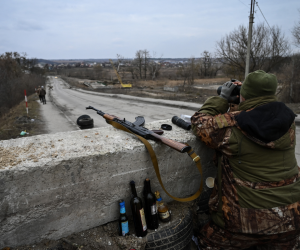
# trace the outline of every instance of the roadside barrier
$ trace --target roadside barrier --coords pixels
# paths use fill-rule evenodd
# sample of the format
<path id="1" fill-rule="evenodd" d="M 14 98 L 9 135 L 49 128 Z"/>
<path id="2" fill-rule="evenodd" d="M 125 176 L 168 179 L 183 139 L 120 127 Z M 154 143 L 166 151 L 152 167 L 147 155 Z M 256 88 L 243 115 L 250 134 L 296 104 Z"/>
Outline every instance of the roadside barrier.
<path id="1" fill-rule="evenodd" d="M 0 249 L 4 247 L 13 247 L 38 242 L 44 239 L 57 239 L 116 220 L 119 215 L 119 200 L 124 199 L 129 214 L 130 187 L 129 182 L 135 179 L 138 194 L 141 198 L 144 178 L 150 178 L 152 190 L 158 190 L 167 202 L 171 200 L 162 189 L 157 178 L 149 155 L 144 145 L 132 135 L 109 126 L 107 127 L 35 136 L 24 138 L 0 141 Z M 161 177 L 167 191 L 171 191 L 174 196 L 187 197 L 196 192 L 199 187 L 201 176 L 197 169 L 186 154 L 182 154 L 160 143 L 149 141 L 157 156 Z M 200 155 L 203 168 L 203 178 L 215 176 L 215 168 L 213 164 L 213 151 L 209 149 L 189 131 L 174 126 L 171 131 L 165 131 L 163 136 L 170 139 L 189 144 Z M 162 124 L 171 124 L 171 119 L 149 123 L 144 126 L 150 129 L 159 129 Z"/>

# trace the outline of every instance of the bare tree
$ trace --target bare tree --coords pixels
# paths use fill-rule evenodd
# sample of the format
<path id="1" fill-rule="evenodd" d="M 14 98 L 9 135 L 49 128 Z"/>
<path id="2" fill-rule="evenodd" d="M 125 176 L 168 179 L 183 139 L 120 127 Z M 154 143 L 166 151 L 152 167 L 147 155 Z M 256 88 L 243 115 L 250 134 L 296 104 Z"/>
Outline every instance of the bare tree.
<path id="1" fill-rule="evenodd" d="M 279 82 L 282 82 L 281 87 L 281 98 L 282 96 L 284 102 L 296 103 L 300 103 L 300 70 L 299 72 L 300 64 L 300 53 L 297 53 L 292 55 L 289 59 L 289 60 L 285 65 L 282 70 L 281 69 L 283 75 Z"/>
<path id="2" fill-rule="evenodd" d="M 202 58 L 199 60 L 201 60 L 199 64 L 199 76 L 202 77 L 212 77 L 216 76 L 221 67 L 218 61 L 213 58 L 212 54 L 208 51 L 205 50 L 201 55 L 202 55 Z"/>
<path id="3" fill-rule="evenodd" d="M 148 63 L 149 65 L 150 56 L 149 51 L 145 49 L 146 50 L 140 50 L 136 51 L 135 58 L 132 66 L 135 67 L 138 74 L 134 74 L 134 70 L 131 70 L 132 76 L 133 77 L 138 75 L 140 79 L 146 79 L 147 77 Z"/>
<path id="4" fill-rule="evenodd" d="M 147 52 L 146 48 L 144 51 L 143 49 L 143 63 L 144 77 L 145 81 L 147 77 L 147 70 L 149 62 L 149 56 L 150 58 L 149 52 L 148 50 Z"/>
<path id="5" fill-rule="evenodd" d="M 135 55 L 134 63 L 136 66 L 138 70 L 140 79 L 142 79 L 142 72 L 143 56 L 143 52 L 142 50 L 138 50 Z"/>
<path id="6" fill-rule="evenodd" d="M 181 63 L 180 63 L 178 68 L 176 72 L 176 75 L 179 77 L 183 78 L 184 81 L 183 84 L 184 87 L 189 76 L 189 70 L 187 64 Z"/>
<path id="7" fill-rule="evenodd" d="M 300 47 L 300 20 L 296 23 L 295 24 L 294 28 L 293 26 L 292 34 L 294 37 L 294 44 L 298 47 Z M 300 9 L 298 10 L 299 12 L 300 15 Z"/>
<path id="8" fill-rule="evenodd" d="M 199 65 L 196 61 L 194 57 L 191 57 L 188 61 L 187 63 L 182 63 L 179 67 L 176 73 L 176 75 L 182 77 L 184 81 L 183 84 L 184 87 L 186 83 L 186 82 L 191 85 L 194 84 L 195 77 L 199 69 Z"/>
<path id="9" fill-rule="evenodd" d="M 161 63 L 157 62 L 152 59 L 153 60 L 149 61 L 148 66 L 152 80 L 154 81 L 158 77 L 160 69 L 161 69 Z M 152 57 L 152 58 L 156 58 L 156 52 L 153 52 Z M 162 54 L 159 59 L 159 61 L 162 57 Z"/>
<path id="10" fill-rule="evenodd" d="M 258 69 L 262 69 L 268 72 L 272 70 L 286 59 L 290 51 L 290 45 L 279 27 L 274 26 L 269 29 L 264 24 L 260 24 L 253 27 L 253 32 L 251 49 L 250 54 L 250 72 L 254 71 Z M 242 25 L 239 28 L 233 31 L 217 42 L 216 49 L 218 57 L 222 59 L 223 63 L 231 67 L 235 67 L 238 71 L 245 72 L 245 67 L 247 51 L 247 45 L 248 29 Z"/>

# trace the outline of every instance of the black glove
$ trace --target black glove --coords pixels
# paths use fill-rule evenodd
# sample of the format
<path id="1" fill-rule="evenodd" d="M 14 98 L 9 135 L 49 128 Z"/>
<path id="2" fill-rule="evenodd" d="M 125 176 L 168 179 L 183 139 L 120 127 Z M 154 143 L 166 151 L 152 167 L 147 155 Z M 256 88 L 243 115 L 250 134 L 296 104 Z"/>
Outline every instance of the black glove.
<path id="1" fill-rule="evenodd" d="M 229 97 L 230 97 L 233 90 L 237 85 L 236 86 L 233 82 L 229 81 L 225 83 L 224 83 L 222 87 L 221 94 L 220 92 L 220 97 L 221 97 L 227 100 L 228 102 Z"/>

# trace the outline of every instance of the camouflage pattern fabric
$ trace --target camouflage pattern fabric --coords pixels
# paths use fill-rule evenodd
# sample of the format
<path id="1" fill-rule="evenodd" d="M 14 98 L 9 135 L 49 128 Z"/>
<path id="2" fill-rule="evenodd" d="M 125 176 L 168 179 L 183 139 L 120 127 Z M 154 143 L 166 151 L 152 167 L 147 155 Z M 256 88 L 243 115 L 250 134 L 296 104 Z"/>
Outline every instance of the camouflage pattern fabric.
<path id="1" fill-rule="evenodd" d="M 252 100 L 241 103 L 238 110 L 231 108 L 228 113 L 228 104 L 221 98 L 215 97 L 207 100 L 200 110 L 193 115 L 191 119 L 193 133 L 198 137 L 208 146 L 216 150 L 216 164 L 218 168 L 218 175 L 209 201 L 209 205 L 212 221 L 203 228 L 198 236 L 201 244 L 201 249 L 229 249 L 246 249 L 256 245 L 258 249 L 282 249 L 286 250 L 295 249 L 300 235 L 300 171 L 295 156 L 295 124 L 293 123 L 283 136 L 274 141 L 264 142 L 248 134 L 240 128 L 235 118 L 243 111 L 250 112 L 261 105 L 276 101 L 273 97 Z"/>
<path id="2" fill-rule="evenodd" d="M 299 249 L 299 241 L 300 231 L 292 231 L 284 233 L 279 234 L 267 235 L 243 234 L 237 233 L 233 233 L 227 230 L 223 230 L 212 222 L 208 222 L 202 229 L 198 237 L 201 249 L 204 250 L 234 250 L 247 249 L 256 246 L 256 250 L 288 250 Z"/>
<path id="3" fill-rule="evenodd" d="M 223 156 L 221 164 L 222 168 L 222 209 L 225 219 L 225 228 L 233 232 L 240 232 L 270 235 L 300 229 L 300 202 L 281 207 L 277 207 L 266 209 L 262 209 L 242 208 L 239 204 L 239 200 L 236 188 L 236 185 L 244 185 L 243 181 L 238 179 L 238 183 L 235 177 L 234 179 L 227 156 Z M 261 189 L 273 187 L 277 184 L 277 186 L 282 186 L 287 185 L 296 180 L 300 174 L 292 178 L 278 182 L 271 182 L 266 184 L 246 182 L 250 187 L 262 188 Z M 214 199 L 219 201 L 219 197 Z"/>
<path id="4" fill-rule="evenodd" d="M 238 127 L 233 117 L 242 111 L 237 111 L 214 116 L 210 116 L 200 112 L 196 112 L 192 118 L 192 122 L 194 125 L 194 133 L 208 146 L 212 148 L 217 149 L 223 153 L 220 159 L 221 175 L 221 192 L 218 191 L 218 180 L 215 181 L 215 186 L 209 202 L 210 210 L 217 212 L 220 206 L 223 214 L 225 229 L 230 229 L 231 232 L 255 234 L 263 234 L 268 235 L 281 233 L 300 229 L 300 193 L 299 196 L 299 201 L 286 206 L 269 208 L 262 209 L 244 208 L 239 205 L 239 198 L 236 186 L 241 186 L 253 189 L 265 189 L 277 187 L 282 187 L 298 181 L 300 177 L 300 167 L 297 174 L 289 178 L 273 182 L 252 182 L 234 177 L 229 158 L 233 155 L 230 146 L 230 141 L 233 126 Z M 266 143 L 260 141 L 255 138 L 249 136 L 242 131 L 245 136 L 254 142 L 268 148 L 274 148 L 274 142 Z M 294 143 L 295 133 L 293 129 L 288 130 L 291 138 Z"/>

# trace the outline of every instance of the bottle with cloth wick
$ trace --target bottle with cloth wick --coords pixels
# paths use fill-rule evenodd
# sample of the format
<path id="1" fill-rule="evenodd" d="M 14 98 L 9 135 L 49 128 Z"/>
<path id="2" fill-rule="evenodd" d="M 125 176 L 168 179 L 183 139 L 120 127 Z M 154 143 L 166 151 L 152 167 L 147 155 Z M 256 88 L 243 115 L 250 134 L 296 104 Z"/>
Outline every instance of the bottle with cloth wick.
<path id="1" fill-rule="evenodd" d="M 162 222 L 166 222 L 170 221 L 171 217 L 171 214 L 166 204 L 163 202 L 161 197 L 159 191 L 156 191 L 155 194 L 157 201 L 157 205 L 159 218 Z"/>

